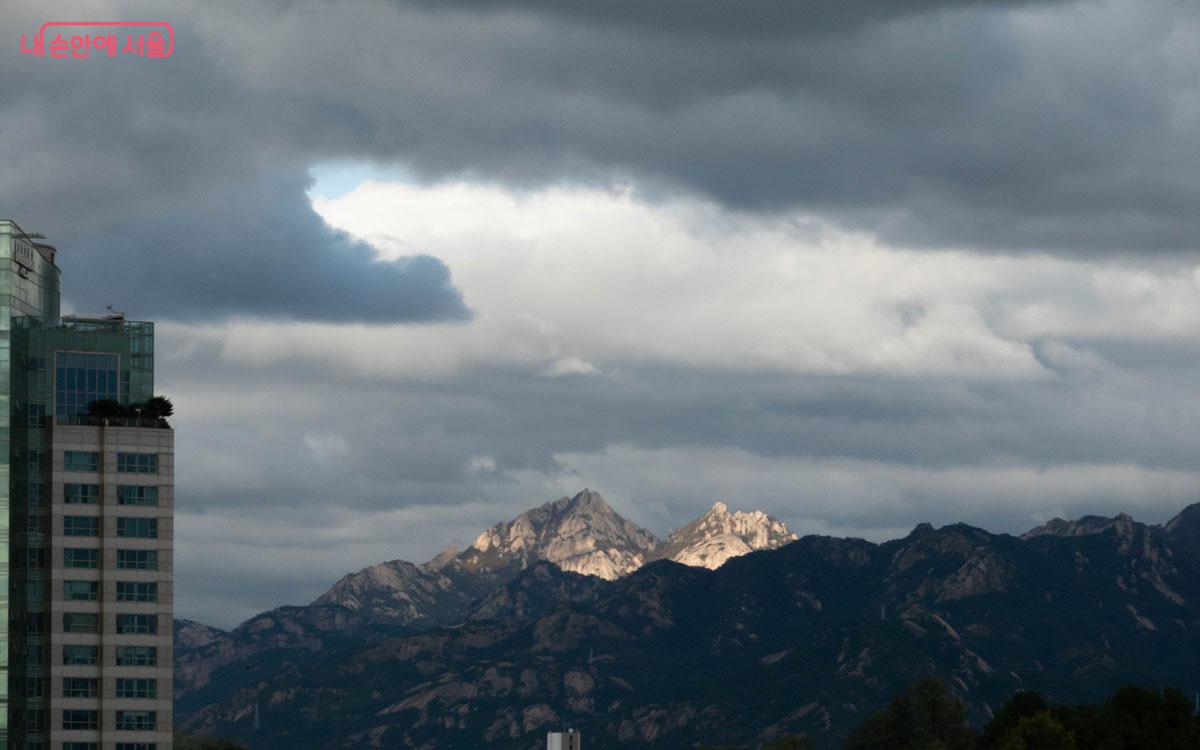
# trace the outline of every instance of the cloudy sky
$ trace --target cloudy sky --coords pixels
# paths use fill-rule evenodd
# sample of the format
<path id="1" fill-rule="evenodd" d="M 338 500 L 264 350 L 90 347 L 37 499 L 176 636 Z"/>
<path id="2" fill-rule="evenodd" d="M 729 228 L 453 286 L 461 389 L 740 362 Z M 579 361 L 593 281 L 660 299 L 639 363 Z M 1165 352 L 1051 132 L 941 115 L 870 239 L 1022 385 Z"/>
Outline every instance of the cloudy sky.
<path id="1" fill-rule="evenodd" d="M 894 538 L 918 523 L 960 521 L 1016 533 L 1049 517 L 1124 512 L 1158 523 L 1200 497 L 1200 10 L 1187 1 L 775 0 L 521 0 L 78 2 L 17 1 L 0 8 L 0 213 L 58 244 L 67 306 L 90 312 L 112 303 L 133 317 L 158 321 L 158 388 L 177 403 L 177 615 L 226 626 L 273 605 L 306 603 L 342 574 L 387 558 L 425 560 L 447 543 L 468 544 L 481 528 L 588 485 L 621 512 L 661 535 L 722 499 L 735 508 L 768 510 L 800 532 Z M 50 20 L 168 20 L 177 31 L 172 58 L 104 57 L 59 61 L 19 54 L 19 36 Z"/>

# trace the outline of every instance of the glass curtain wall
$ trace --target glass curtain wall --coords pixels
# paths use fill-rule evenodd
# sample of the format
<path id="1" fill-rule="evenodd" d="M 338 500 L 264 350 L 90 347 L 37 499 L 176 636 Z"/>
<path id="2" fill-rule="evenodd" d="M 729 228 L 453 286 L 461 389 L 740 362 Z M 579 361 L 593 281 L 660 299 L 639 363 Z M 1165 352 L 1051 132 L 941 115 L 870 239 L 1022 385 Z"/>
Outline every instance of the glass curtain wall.
<path id="1" fill-rule="evenodd" d="M 22 747 L 21 734 L 27 719 L 22 702 L 29 685 L 21 668 L 28 659 L 27 624 L 15 615 L 24 605 L 27 594 L 25 583 L 26 563 L 16 558 L 13 541 L 23 541 L 28 523 L 24 508 L 13 505 L 14 464 L 19 472 L 28 455 L 14 456 L 12 438 L 12 367 L 14 360 L 11 344 L 12 321 L 20 315 L 53 322 L 58 318 L 61 275 L 54 263 L 54 249 L 36 237 L 31 237 L 12 221 L 0 219 L 0 580 L 0 684 L 0 750 Z"/>

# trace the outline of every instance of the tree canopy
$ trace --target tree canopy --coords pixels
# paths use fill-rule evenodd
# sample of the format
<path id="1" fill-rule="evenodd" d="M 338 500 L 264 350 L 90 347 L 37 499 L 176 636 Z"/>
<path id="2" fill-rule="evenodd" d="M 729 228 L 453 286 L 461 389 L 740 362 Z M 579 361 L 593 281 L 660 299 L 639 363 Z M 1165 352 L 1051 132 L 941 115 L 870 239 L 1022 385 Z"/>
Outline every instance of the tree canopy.
<path id="1" fill-rule="evenodd" d="M 1093 705 L 1055 705 L 1037 692 L 1019 691 L 995 712 L 990 722 L 978 733 L 967 724 L 965 708 L 940 680 L 929 678 L 919 681 L 892 699 L 887 708 L 871 715 L 848 736 L 846 750 L 1068 750 L 1180 750 L 1200 748 L 1200 721 L 1186 695 L 1176 689 L 1156 690 L 1130 686 L 1121 688 L 1106 702 Z"/>
<path id="2" fill-rule="evenodd" d="M 172 402 L 168 398 L 161 396 L 154 396 L 143 403 L 132 403 L 127 406 L 114 399 L 104 399 L 93 401 L 87 404 L 87 415 L 92 418 L 105 420 L 134 419 L 149 420 L 159 422 L 162 426 L 166 426 L 166 417 L 172 416 L 174 412 Z"/>
<path id="3" fill-rule="evenodd" d="M 941 680 L 926 677 L 892 699 L 887 708 L 871 715 L 851 733 L 846 743 L 847 750 L 968 750 L 975 745 L 975 734 L 967 722 L 965 707 L 950 692 Z"/>

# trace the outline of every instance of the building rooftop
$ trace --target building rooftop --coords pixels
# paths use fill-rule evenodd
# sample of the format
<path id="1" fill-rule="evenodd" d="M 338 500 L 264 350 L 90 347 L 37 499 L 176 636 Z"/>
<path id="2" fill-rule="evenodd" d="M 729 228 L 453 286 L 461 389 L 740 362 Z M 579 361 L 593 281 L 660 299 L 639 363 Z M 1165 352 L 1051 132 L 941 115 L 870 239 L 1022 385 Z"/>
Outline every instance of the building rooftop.
<path id="1" fill-rule="evenodd" d="M 55 264 L 56 248 L 45 241 L 45 236 L 39 233 L 33 232 L 26 232 L 14 221 L 10 219 L 0 219 L 0 229 L 10 229 L 9 233 L 17 234 L 28 241 L 36 249 L 43 259 L 52 264 Z"/>
<path id="2" fill-rule="evenodd" d="M 13 328 L 71 330 L 83 332 L 121 332 L 142 334 L 153 330 L 153 321 L 138 321 L 126 319 L 123 313 L 111 313 L 100 316 L 63 315 L 57 320 L 48 320 L 35 316 L 17 316 L 13 318 Z"/>

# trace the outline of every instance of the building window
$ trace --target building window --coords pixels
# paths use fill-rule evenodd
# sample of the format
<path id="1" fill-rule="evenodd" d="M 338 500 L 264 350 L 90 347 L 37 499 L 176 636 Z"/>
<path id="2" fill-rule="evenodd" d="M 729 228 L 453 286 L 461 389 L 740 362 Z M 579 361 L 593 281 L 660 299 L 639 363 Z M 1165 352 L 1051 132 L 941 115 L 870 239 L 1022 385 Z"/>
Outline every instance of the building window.
<path id="1" fill-rule="evenodd" d="M 157 743 L 133 742 L 127 742 L 125 743 L 116 743 L 115 750 L 157 750 Z"/>
<path id="2" fill-rule="evenodd" d="M 135 679 L 125 678 L 117 678 L 116 683 L 116 694 L 118 698 L 153 699 L 157 698 L 157 680 L 140 678 Z"/>
<path id="3" fill-rule="evenodd" d="M 26 591 L 27 601 L 31 603 L 38 603 L 45 600 L 45 588 L 44 581 L 40 580 L 26 581 Z"/>
<path id="4" fill-rule="evenodd" d="M 32 509 L 45 507 L 45 483 L 40 480 L 32 479 L 26 483 L 26 493 L 27 507 Z"/>
<path id="5" fill-rule="evenodd" d="M 95 516 L 64 516 L 63 519 L 64 531 L 63 529 L 64 536 L 89 537 L 94 537 L 99 536 L 99 518 Z"/>
<path id="6" fill-rule="evenodd" d="M 116 588 L 116 597 L 118 602 L 157 602 L 157 582 L 132 582 L 118 581 Z"/>
<path id="7" fill-rule="evenodd" d="M 68 580 L 63 582 L 63 598 L 67 601 L 96 601 L 98 598 L 99 584 L 95 581 L 88 581 Z"/>
<path id="8" fill-rule="evenodd" d="M 124 710 L 126 711 L 116 711 L 116 730 L 121 731 L 152 731 L 156 729 L 156 711 Z"/>
<path id="9" fill-rule="evenodd" d="M 98 567 L 99 557 L 99 549 L 64 548 L 64 568 L 77 568 L 94 569 Z"/>
<path id="10" fill-rule="evenodd" d="M 96 484 L 85 484 L 69 483 L 64 485 L 64 502 L 67 504 L 86 504 L 93 505 L 98 503 L 100 486 Z"/>
<path id="11" fill-rule="evenodd" d="M 44 682 L 44 678 L 38 677 L 26 677 L 26 698 L 39 698 L 43 696 Z"/>
<path id="12" fill-rule="evenodd" d="M 117 517 L 117 536 L 129 538 L 157 538 L 157 518 L 143 518 Z"/>
<path id="13" fill-rule="evenodd" d="M 37 733 L 43 731 L 43 718 L 44 714 L 42 709 L 27 709 L 25 713 L 25 723 L 26 731 L 30 733 Z"/>
<path id="14" fill-rule="evenodd" d="M 70 472 L 95 472 L 99 470 L 99 452 L 72 451 L 64 451 L 64 470 Z"/>
<path id="15" fill-rule="evenodd" d="M 99 619 L 97 613 L 72 613 L 68 612 L 63 614 L 63 630 L 67 633 L 94 633 L 98 632 L 98 625 Z"/>
<path id="16" fill-rule="evenodd" d="M 158 455 L 154 453 L 117 453 L 117 472 L 127 473 L 158 474 Z"/>
<path id="17" fill-rule="evenodd" d="M 62 746 L 63 750 L 99 750 L 99 744 L 95 742 L 89 742 L 74 741 L 70 742 L 64 742 Z M 39 742 L 36 747 L 40 750 L 42 746 Z"/>
<path id="18" fill-rule="evenodd" d="M 63 698 L 91 698 L 98 697 L 98 678 L 73 677 L 63 677 Z"/>
<path id="19" fill-rule="evenodd" d="M 76 417 L 86 413 L 88 404 L 102 400 L 118 400 L 118 356 L 113 354 L 78 353 L 60 352 L 56 355 L 55 386 L 55 407 L 57 416 Z"/>
<path id="20" fill-rule="evenodd" d="M 41 427 L 44 423 L 46 412 L 46 405 L 39 403 L 28 403 L 28 421 L 27 423 L 29 427 Z"/>
<path id="21" fill-rule="evenodd" d="M 118 485 L 117 490 L 118 504 L 123 505 L 146 506 L 158 506 L 158 488 L 154 486 Z"/>
<path id="22" fill-rule="evenodd" d="M 25 530 L 31 534 L 42 534 L 46 528 L 46 516 L 39 514 L 30 514 L 25 517 Z"/>
<path id="23" fill-rule="evenodd" d="M 124 635 L 152 635 L 157 634 L 157 616 L 150 614 L 121 614 L 117 616 L 116 633 Z"/>
<path id="24" fill-rule="evenodd" d="M 64 665 L 96 665 L 99 661 L 99 647 L 94 645 L 78 645 L 72 644 L 63 646 L 63 661 Z"/>
<path id="25" fill-rule="evenodd" d="M 63 711 L 63 717 L 62 728 L 65 730 L 94 730 L 98 729 L 98 711 L 94 710 L 88 710 L 68 709 Z"/>
<path id="26" fill-rule="evenodd" d="M 43 531 L 44 516 L 37 513 L 31 513 L 26 516 L 26 531 L 33 534 L 41 534 Z"/>
<path id="27" fill-rule="evenodd" d="M 117 569 L 155 570 L 158 568 L 157 550 L 137 550 L 117 549 Z"/>
<path id="28" fill-rule="evenodd" d="M 143 646 L 119 646 L 116 650 L 116 658 L 117 666 L 157 666 L 157 647 Z"/>

